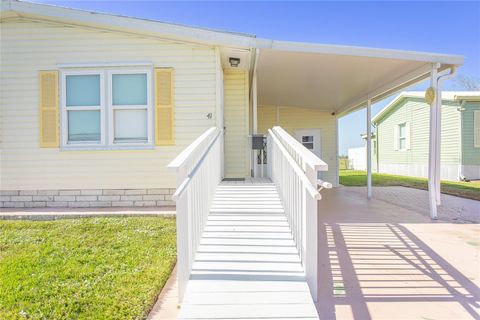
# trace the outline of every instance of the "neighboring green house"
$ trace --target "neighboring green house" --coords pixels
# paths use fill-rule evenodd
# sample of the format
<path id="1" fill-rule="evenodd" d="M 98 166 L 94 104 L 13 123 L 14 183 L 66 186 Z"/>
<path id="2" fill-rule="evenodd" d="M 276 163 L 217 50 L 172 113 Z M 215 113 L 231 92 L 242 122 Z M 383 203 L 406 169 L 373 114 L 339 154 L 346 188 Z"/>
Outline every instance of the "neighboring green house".
<path id="1" fill-rule="evenodd" d="M 398 96 L 373 118 L 372 122 L 376 129 L 376 147 L 373 156 L 374 167 L 377 172 L 411 176 L 428 177 L 429 123 L 429 106 L 425 101 L 423 92 L 403 92 Z M 480 179 L 480 91 L 462 91 L 458 92 L 443 92 L 442 98 L 441 135 L 441 179 L 448 180 Z"/>

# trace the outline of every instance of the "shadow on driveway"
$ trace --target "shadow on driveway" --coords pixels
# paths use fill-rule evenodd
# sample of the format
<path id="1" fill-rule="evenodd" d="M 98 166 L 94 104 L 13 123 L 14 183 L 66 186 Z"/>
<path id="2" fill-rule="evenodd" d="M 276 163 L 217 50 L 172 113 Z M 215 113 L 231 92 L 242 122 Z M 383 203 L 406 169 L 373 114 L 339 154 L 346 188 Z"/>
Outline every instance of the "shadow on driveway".
<path id="1" fill-rule="evenodd" d="M 322 192 L 323 198 L 319 203 L 319 301 L 316 306 L 321 319 L 480 319 L 479 258 L 480 234 L 479 224 L 455 224 L 431 222 L 428 218 L 416 212 L 375 199 L 368 201 L 364 196 L 349 192 L 345 187 Z"/>

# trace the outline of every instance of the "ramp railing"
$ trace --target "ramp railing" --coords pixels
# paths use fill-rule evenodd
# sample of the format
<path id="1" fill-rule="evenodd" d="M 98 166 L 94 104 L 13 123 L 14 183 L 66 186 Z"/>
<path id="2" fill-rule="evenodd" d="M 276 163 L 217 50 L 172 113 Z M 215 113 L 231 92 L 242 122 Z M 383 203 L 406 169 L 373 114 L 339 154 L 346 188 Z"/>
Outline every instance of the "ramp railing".
<path id="1" fill-rule="evenodd" d="M 185 149 L 167 166 L 176 171 L 177 188 L 172 199 L 176 201 L 177 247 L 177 272 L 179 296 L 179 301 L 181 302 L 189 279 L 192 266 L 208 216 L 217 185 L 221 182 L 222 175 L 223 147 L 222 130 L 212 126 Z"/>
<path id="2" fill-rule="evenodd" d="M 317 188 L 317 172 L 329 170 L 327 164 L 311 152 L 284 130 L 280 127 L 275 127 L 268 131 L 267 139 L 268 171 L 269 176 L 276 186 L 286 213 L 297 249 L 302 263 L 313 300 L 317 302 L 318 277 L 317 214 L 317 201 L 322 198 Z"/>

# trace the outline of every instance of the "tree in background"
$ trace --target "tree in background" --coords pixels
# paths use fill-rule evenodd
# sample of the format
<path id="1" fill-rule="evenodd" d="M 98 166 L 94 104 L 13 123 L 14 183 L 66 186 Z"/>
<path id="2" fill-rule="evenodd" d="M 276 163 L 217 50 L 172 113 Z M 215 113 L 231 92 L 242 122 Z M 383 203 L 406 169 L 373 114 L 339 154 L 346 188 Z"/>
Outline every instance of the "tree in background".
<path id="1" fill-rule="evenodd" d="M 480 79 L 477 77 L 472 76 L 463 74 L 460 74 L 453 80 L 456 84 L 459 87 L 464 90 L 471 91 L 476 91 L 480 90 Z"/>

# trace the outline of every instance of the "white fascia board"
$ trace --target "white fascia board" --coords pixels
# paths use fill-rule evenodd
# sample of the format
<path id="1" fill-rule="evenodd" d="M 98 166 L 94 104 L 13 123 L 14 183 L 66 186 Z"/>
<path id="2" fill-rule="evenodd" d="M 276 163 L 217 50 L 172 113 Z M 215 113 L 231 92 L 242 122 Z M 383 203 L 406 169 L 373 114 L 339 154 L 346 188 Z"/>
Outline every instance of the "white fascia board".
<path id="1" fill-rule="evenodd" d="M 454 95 L 453 99 L 457 101 L 461 100 L 476 101 L 480 101 L 480 91 L 468 91 L 464 92 L 458 92 L 455 94 Z"/>
<path id="2" fill-rule="evenodd" d="M 282 51 L 314 53 L 338 55 L 372 57 L 377 58 L 405 60 L 454 65 L 463 65 L 464 61 L 464 56 L 410 51 L 398 50 L 352 46 L 333 45 L 299 42 L 281 41 L 256 38 L 255 41 L 256 47 L 262 49 L 262 48 Z"/>
<path id="3" fill-rule="evenodd" d="M 32 3 L 13 1 L 3 1 L 2 6 L 6 10 L 14 12 L 20 17 L 35 18 L 60 22 L 72 25 L 82 25 L 86 26 L 147 35 L 161 36 L 162 38 L 176 40 L 193 43 L 205 44 L 213 46 L 218 45 L 245 48 L 251 48 L 254 35 L 244 35 L 190 27 L 149 20 L 87 11 L 65 8 L 56 6 Z"/>

